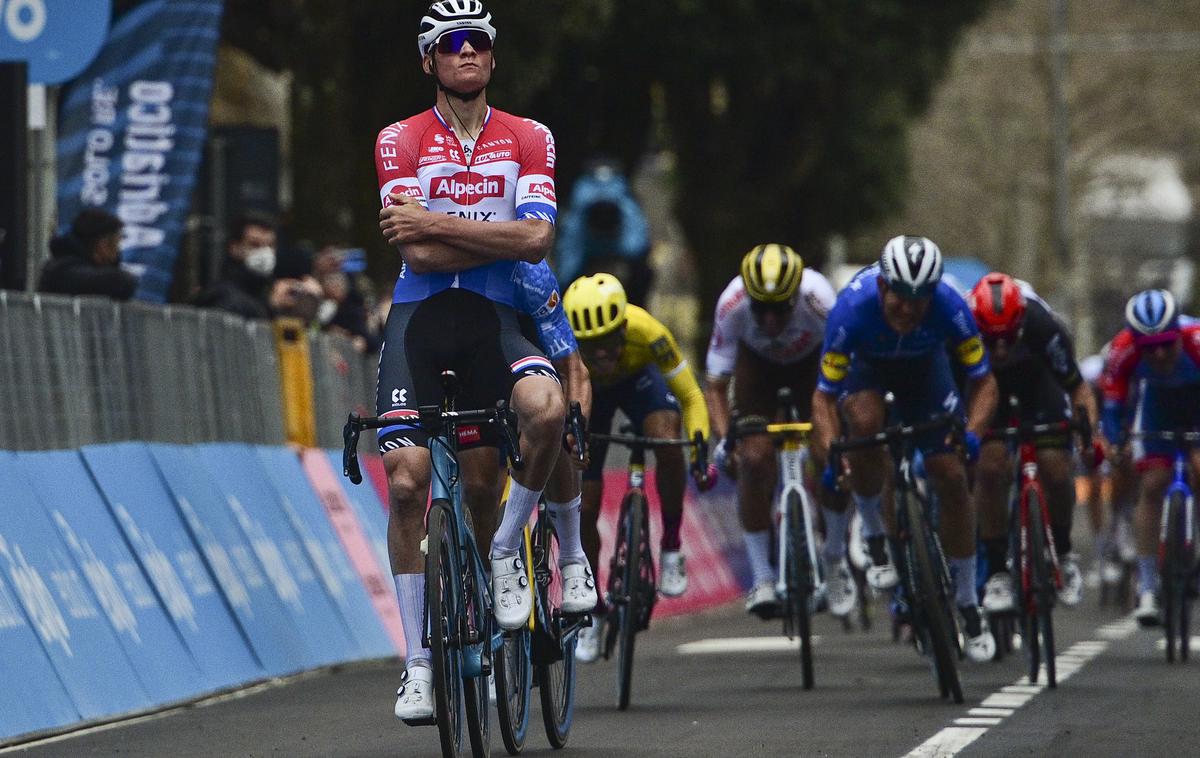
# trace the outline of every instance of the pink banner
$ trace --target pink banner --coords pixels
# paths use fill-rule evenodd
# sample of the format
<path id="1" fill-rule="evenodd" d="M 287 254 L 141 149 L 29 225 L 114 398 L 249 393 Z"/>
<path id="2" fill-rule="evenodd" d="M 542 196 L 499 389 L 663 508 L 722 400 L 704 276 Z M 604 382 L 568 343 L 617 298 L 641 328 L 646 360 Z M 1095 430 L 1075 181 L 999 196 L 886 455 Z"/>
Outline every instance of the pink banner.
<path id="1" fill-rule="evenodd" d="M 741 588 L 725 557 L 710 536 L 710 528 L 696 504 L 690 485 L 685 497 L 683 525 L 681 531 L 682 551 L 686 558 L 689 583 L 688 591 L 679 598 L 660 597 L 654 611 L 656 617 L 693 613 L 731 601 L 741 595 Z M 627 472 L 623 470 L 607 470 L 604 477 L 604 493 L 598 526 L 601 538 L 601 565 L 594 568 L 603 591 L 612 554 L 621 501 L 627 490 Z M 651 544 L 657 561 L 662 530 L 661 517 L 653 470 L 647 470 L 645 485 L 650 512 Z"/>
<path id="2" fill-rule="evenodd" d="M 390 501 L 388 490 L 387 477 L 382 457 L 372 455 L 360 457 L 360 464 L 366 475 L 365 479 L 375 490 L 381 507 L 386 514 L 389 509 L 388 505 Z"/>
<path id="3" fill-rule="evenodd" d="M 301 461 L 314 489 L 318 494 L 347 555 L 366 588 L 372 603 L 400 656 L 404 656 L 405 644 L 393 580 L 387 568 L 380 566 L 352 506 L 347 501 L 337 475 L 334 471 L 325 452 L 318 449 L 301 450 Z"/>

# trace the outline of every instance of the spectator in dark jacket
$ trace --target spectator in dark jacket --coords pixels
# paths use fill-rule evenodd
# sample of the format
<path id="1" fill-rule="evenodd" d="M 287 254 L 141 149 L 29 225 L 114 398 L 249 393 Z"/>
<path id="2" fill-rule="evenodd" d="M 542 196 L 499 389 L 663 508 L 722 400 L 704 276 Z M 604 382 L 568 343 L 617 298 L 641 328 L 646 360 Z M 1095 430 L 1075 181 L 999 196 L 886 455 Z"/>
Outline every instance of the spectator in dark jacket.
<path id="1" fill-rule="evenodd" d="M 73 221 L 69 233 L 53 238 L 50 244 L 51 257 L 42 270 L 38 288 L 41 292 L 71 295 L 100 295 L 123 301 L 130 299 L 137 288 L 138 278 L 120 267 L 120 242 L 122 223 L 118 218 L 101 209 L 89 208 L 80 212 Z"/>
<path id="2" fill-rule="evenodd" d="M 201 307 L 213 307 L 253 319 L 266 319 L 272 316 L 268 301 L 268 288 L 271 283 L 276 261 L 276 234 L 274 221 L 265 215 L 246 212 L 231 225 L 226 257 L 223 262 L 220 277 L 194 299 L 194 304 Z"/>

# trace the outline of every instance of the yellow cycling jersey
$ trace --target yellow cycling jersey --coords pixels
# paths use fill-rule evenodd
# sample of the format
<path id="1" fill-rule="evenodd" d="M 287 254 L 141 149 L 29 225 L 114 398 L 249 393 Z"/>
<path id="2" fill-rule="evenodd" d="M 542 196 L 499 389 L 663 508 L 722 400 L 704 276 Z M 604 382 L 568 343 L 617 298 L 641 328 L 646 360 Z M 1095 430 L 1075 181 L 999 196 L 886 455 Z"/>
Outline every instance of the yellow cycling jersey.
<path id="1" fill-rule="evenodd" d="M 600 376 L 589 366 L 593 383 L 599 387 L 610 386 L 639 372 L 652 363 L 661 371 L 670 389 L 682 405 L 683 421 L 689 439 L 698 431 L 707 439 L 711 433 L 705 400 L 693 372 L 679 350 L 676 340 L 666 326 L 640 307 L 631 304 L 626 307 L 625 341 L 615 374 Z"/>

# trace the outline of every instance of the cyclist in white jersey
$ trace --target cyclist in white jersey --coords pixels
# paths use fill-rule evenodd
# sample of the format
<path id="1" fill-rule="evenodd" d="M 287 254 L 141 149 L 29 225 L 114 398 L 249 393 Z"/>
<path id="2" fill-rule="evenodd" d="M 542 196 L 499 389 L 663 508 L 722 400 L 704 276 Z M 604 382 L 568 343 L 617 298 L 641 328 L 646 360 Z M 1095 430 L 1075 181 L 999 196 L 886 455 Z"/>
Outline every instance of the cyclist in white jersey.
<path id="1" fill-rule="evenodd" d="M 770 559 L 771 506 L 778 476 L 776 454 L 772 440 L 762 435 L 738 440 L 736 453 L 727 447 L 730 418 L 729 388 L 732 380 L 735 410 L 742 416 L 760 416 L 772 421 L 777 414 L 776 392 L 782 387 L 790 387 L 802 420 L 810 419 L 812 394 L 816 385 L 819 358 L 827 314 L 837 298 L 831 285 L 817 270 L 805 268 L 801 257 L 786 245 L 766 244 L 756 246 L 743 257 L 740 275 L 731 281 L 718 300 L 706 362 L 707 384 L 705 393 L 714 434 L 721 440 L 715 450 L 715 461 L 737 476 L 740 516 L 754 583 L 746 604 L 747 611 L 769 619 L 778 610 L 774 574 Z M 831 502 L 823 507 L 827 532 L 823 553 L 830 608 L 835 615 L 847 615 L 855 605 L 857 591 L 845 559 L 845 538 L 848 515 L 844 504 Z"/>
<path id="2" fill-rule="evenodd" d="M 430 652 L 420 646 L 425 601 L 420 546 L 431 471 L 425 433 L 400 425 L 417 417 L 417 407 L 442 400 L 441 371 L 452 368 L 463 381 L 462 397 L 490 405 L 508 398 L 519 418 L 524 469 L 514 473 L 506 512 L 492 540 L 491 559 L 494 611 L 501 628 L 517 628 L 528 620 L 532 599 L 518 551 L 523 531 L 559 455 L 566 404 L 552 364 L 523 334 L 515 309 L 518 262 L 540 263 L 552 246 L 556 211 L 553 179 L 556 148 L 550 131 L 540 124 L 490 108 L 485 98 L 494 65 L 492 47 L 497 32 L 479 0 L 442 0 L 430 6 L 420 23 L 417 41 L 423 69 L 437 84 L 434 108 L 384 128 L 377 137 L 375 156 L 381 202 L 380 229 L 404 260 L 388 318 L 380 361 L 376 406 L 379 416 L 397 418 L 397 426 L 380 429 L 380 445 L 388 475 L 390 496 L 389 549 L 407 645 L 406 670 L 394 712 L 401 719 L 423 719 L 433 715 Z"/>

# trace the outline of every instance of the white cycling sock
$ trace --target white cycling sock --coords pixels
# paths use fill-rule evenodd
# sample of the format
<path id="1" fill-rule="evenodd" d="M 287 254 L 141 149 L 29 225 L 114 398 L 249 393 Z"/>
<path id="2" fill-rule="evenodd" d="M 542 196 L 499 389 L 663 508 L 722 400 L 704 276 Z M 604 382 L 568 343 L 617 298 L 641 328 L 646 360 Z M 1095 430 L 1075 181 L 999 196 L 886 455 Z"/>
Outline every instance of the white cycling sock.
<path id="1" fill-rule="evenodd" d="M 541 492 L 528 489 L 512 478 L 510 482 L 509 494 L 503 518 L 495 533 L 491 550 L 491 558 L 503 558 L 515 556 L 519 552 L 523 530 L 535 508 Z"/>
<path id="2" fill-rule="evenodd" d="M 884 528 L 881 509 L 881 493 L 873 496 L 864 496 L 854 493 L 853 498 L 856 508 L 862 521 L 862 533 L 864 540 L 884 534 Z"/>
<path id="3" fill-rule="evenodd" d="M 547 509 L 552 519 L 558 540 L 559 550 L 559 564 L 564 565 L 570 563 L 582 563 L 587 560 L 581 542 L 580 530 L 581 496 L 577 494 L 574 499 L 567 503 L 555 503 L 547 501 Z"/>
<path id="4" fill-rule="evenodd" d="M 978 598 L 976 588 L 976 555 L 965 558 L 948 557 L 948 563 L 955 589 L 955 600 L 958 608 L 978 606 Z"/>
<path id="5" fill-rule="evenodd" d="M 424 574 L 401 574 L 394 577 L 401 619 L 406 646 L 406 668 L 418 664 L 430 666 L 431 656 L 430 649 L 421 646 L 424 627 L 425 599 Z"/>
<path id="6" fill-rule="evenodd" d="M 840 512 L 834 511 L 822 505 L 822 511 L 825 523 L 826 531 L 823 553 L 826 560 L 835 561 L 839 560 L 845 556 L 847 531 L 850 518 L 850 513 L 848 509 Z"/>
<path id="7" fill-rule="evenodd" d="M 1139 594 L 1158 591 L 1159 579 L 1157 559 L 1153 554 L 1148 556 L 1140 555 L 1137 557 L 1138 589 Z"/>
<path id="8" fill-rule="evenodd" d="M 775 579 L 775 573 L 770 563 L 770 530 L 765 530 L 754 532 L 744 532 L 743 536 L 752 573 L 752 584 L 757 585 L 767 583 L 773 583 Z"/>

